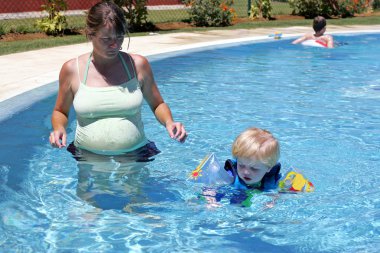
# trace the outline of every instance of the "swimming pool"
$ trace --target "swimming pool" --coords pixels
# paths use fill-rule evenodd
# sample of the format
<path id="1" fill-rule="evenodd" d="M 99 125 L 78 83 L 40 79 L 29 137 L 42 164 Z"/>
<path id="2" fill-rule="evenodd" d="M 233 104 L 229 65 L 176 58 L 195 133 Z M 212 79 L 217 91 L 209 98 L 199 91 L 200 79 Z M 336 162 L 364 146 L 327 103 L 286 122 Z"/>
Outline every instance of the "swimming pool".
<path id="1" fill-rule="evenodd" d="M 83 175 L 69 152 L 50 148 L 47 137 L 50 130 L 50 114 L 56 97 L 52 93 L 55 83 L 1 103 L 0 108 L 2 116 L 14 106 L 24 108 L 17 101 L 30 101 L 30 97 L 41 97 L 37 103 L 32 103 L 16 114 L 3 116 L 0 127 L 2 137 L 0 159 L 0 251 L 39 252 L 214 252 L 218 251 L 229 252 L 376 252 L 379 247 L 379 175 L 377 171 L 380 164 L 380 60 L 380 34 L 363 34 L 356 36 L 336 35 L 336 40 L 347 44 L 332 50 L 290 45 L 288 40 L 248 44 L 178 55 L 153 61 L 152 66 L 164 97 L 171 107 L 176 119 L 185 123 L 189 136 L 187 143 L 181 144 L 171 141 L 145 105 L 143 115 L 147 136 L 155 142 L 162 152 L 142 170 L 131 172 L 115 160 L 111 172 L 97 171 L 106 184 L 96 190 L 131 199 L 125 210 L 116 209 L 100 210 L 78 197 L 78 183 Z M 230 145 L 237 134 L 249 126 L 265 127 L 276 135 L 281 143 L 283 169 L 292 165 L 298 167 L 316 186 L 316 193 L 296 195 L 282 195 L 273 208 L 265 209 L 261 202 L 249 209 L 226 204 L 216 209 L 210 209 L 194 200 L 201 187 L 186 179 L 189 173 L 208 152 L 215 152 L 220 162 L 230 157 Z M 68 139 L 73 140 L 75 125 L 72 114 Z"/>

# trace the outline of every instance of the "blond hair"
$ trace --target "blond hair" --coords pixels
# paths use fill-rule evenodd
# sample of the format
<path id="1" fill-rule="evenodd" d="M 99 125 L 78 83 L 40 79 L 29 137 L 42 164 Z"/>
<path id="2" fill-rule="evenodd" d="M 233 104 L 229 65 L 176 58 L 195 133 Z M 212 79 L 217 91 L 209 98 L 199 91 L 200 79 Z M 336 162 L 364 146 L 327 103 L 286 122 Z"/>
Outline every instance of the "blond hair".
<path id="1" fill-rule="evenodd" d="M 267 166 L 271 168 L 278 162 L 280 155 L 280 149 L 279 144 L 276 138 L 268 131 L 263 129 L 257 128 L 248 128 L 240 134 L 235 140 L 232 146 L 232 154 L 235 158 L 252 159 L 259 161 Z"/>

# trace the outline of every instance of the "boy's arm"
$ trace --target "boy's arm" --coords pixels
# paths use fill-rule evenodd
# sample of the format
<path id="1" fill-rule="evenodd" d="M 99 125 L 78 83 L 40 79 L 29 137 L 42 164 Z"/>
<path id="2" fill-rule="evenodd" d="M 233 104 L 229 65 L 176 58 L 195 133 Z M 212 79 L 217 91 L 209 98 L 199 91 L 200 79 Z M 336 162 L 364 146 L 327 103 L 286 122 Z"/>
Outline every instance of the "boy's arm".
<path id="1" fill-rule="evenodd" d="M 280 180 L 278 184 L 279 190 L 281 192 L 312 192 L 316 189 L 315 188 L 312 182 L 311 182 L 300 173 L 296 170 L 298 169 L 291 168 Z"/>
<path id="2" fill-rule="evenodd" d="M 224 195 L 218 194 L 216 189 L 209 188 L 205 188 L 202 190 L 202 194 L 200 194 L 200 198 L 206 201 L 207 203 L 207 208 L 213 208 L 222 206 L 222 204 L 218 202 L 220 201 L 220 200 Z"/>

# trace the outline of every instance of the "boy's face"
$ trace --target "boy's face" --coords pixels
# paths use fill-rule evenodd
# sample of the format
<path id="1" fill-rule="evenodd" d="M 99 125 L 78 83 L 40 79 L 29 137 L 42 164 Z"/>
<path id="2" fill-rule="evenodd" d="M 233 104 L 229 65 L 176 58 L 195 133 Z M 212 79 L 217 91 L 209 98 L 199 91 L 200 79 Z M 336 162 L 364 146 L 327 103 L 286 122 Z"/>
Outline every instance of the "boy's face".
<path id="1" fill-rule="evenodd" d="M 265 174 L 270 171 L 271 168 L 269 168 L 264 164 L 259 161 L 258 161 L 251 159 L 244 159 L 238 158 L 237 161 L 237 172 L 239 177 L 248 185 L 252 185 L 257 183 L 261 181 Z"/>

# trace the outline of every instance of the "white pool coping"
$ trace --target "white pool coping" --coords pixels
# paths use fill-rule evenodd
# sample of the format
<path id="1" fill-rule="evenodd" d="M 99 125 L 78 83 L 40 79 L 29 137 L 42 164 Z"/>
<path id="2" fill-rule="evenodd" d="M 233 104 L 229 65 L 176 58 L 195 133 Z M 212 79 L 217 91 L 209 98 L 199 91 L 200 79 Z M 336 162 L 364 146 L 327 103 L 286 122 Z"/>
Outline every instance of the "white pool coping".
<path id="1" fill-rule="evenodd" d="M 66 61 L 84 53 L 92 50 L 92 46 L 90 42 L 78 44 L 31 51 L 26 52 L 0 56 L 0 102 L 4 101 L 31 90 L 57 81 L 61 66 Z M 230 44 L 268 40 L 273 40 L 269 35 L 275 32 L 281 32 L 284 39 L 297 37 L 307 32 L 312 32 L 311 28 L 307 27 L 290 27 L 286 28 L 270 28 L 248 29 L 224 30 L 215 30 L 199 32 L 188 32 L 161 34 L 154 33 L 146 36 L 136 37 L 132 37 L 128 52 L 140 54 L 148 57 L 161 54 L 186 50 L 229 45 Z M 373 25 L 371 26 L 328 26 L 327 33 L 334 34 L 375 33 L 380 33 L 380 25 Z M 123 47 L 125 52 L 128 41 L 125 40 Z"/>

